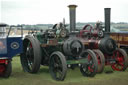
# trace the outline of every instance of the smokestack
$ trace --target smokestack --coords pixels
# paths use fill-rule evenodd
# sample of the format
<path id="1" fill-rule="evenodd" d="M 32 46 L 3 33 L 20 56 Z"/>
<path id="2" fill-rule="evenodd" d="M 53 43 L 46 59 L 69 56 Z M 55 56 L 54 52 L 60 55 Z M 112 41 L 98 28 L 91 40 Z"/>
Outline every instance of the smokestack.
<path id="1" fill-rule="evenodd" d="M 77 30 L 76 29 L 76 9 L 77 5 L 69 5 L 68 8 L 69 6 L 70 18 L 70 32 Z"/>
<path id="2" fill-rule="evenodd" d="M 106 8 L 104 9 L 105 11 L 105 32 L 110 32 L 110 24 L 111 20 L 110 22 L 111 15 L 110 17 L 111 9 L 112 8 Z"/>

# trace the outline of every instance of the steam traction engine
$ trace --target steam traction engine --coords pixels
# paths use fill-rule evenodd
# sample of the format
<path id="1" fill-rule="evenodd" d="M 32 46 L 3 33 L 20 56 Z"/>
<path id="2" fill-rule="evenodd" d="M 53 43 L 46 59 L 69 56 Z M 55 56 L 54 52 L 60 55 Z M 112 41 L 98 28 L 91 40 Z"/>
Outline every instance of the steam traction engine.
<path id="1" fill-rule="evenodd" d="M 0 25 L 0 76 L 7 78 L 9 77 L 12 71 L 12 67 L 11 60 L 12 62 L 12 57 L 16 55 L 16 54 L 20 54 L 22 51 L 22 37 L 14 37 L 16 36 L 12 37 L 9 37 L 9 35 L 12 27 L 11 25 L 8 33 L 8 35 L 6 35 L 6 29 L 7 25 L 2 23 Z"/>
<path id="2" fill-rule="evenodd" d="M 84 27 L 80 32 L 79 38 L 80 36 L 83 40 L 83 43 L 86 49 L 87 48 L 94 49 L 94 51 L 96 54 L 98 61 L 98 72 L 102 73 L 101 72 L 103 71 L 104 65 L 111 65 L 112 69 L 118 71 L 124 71 L 127 67 L 128 63 L 128 59 L 127 54 L 125 51 L 125 50 L 118 48 L 115 41 L 111 38 L 109 37 L 110 27 L 110 8 L 105 8 L 105 32 L 103 32 L 103 27 L 101 23 L 100 22 L 96 23 L 96 25 L 93 29 L 93 26 L 89 25 L 90 24 L 84 26 Z M 100 50 L 97 50 L 98 49 Z"/>
<path id="3" fill-rule="evenodd" d="M 93 77 L 96 74 L 97 70 L 98 64 L 95 53 L 91 50 L 89 49 L 85 49 L 83 44 L 79 38 L 75 36 L 79 34 L 75 31 L 75 11 L 76 5 L 71 5 L 69 6 L 70 10 L 70 32 L 66 29 L 65 24 L 60 24 L 59 30 L 56 26 L 55 24 L 52 29 L 48 29 L 48 30 L 35 33 L 27 35 L 24 39 L 23 42 L 23 52 L 21 55 L 21 63 L 24 70 L 30 73 L 37 73 L 41 65 L 49 66 L 49 70 L 53 79 L 58 80 L 64 80 L 66 75 L 67 70 L 67 66 L 73 66 L 71 65 L 80 66 L 80 70 L 83 75 L 85 76 L 89 76 Z"/>

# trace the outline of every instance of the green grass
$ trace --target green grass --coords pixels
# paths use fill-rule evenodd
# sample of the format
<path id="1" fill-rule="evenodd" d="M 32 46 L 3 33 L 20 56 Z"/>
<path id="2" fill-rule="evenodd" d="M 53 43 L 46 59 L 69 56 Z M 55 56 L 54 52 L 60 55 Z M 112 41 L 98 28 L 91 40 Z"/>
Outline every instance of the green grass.
<path id="1" fill-rule="evenodd" d="M 0 78 L 0 85 L 61 85 L 59 84 L 63 85 L 67 84 L 68 85 L 128 85 L 128 69 L 124 72 L 118 72 L 116 71 L 112 73 L 106 74 L 105 72 L 109 70 L 113 70 L 111 68 L 107 66 L 102 74 L 97 74 L 95 77 L 91 78 L 82 76 L 82 75 L 77 67 L 75 70 L 68 69 L 67 74 L 67 75 L 64 81 L 56 81 L 52 79 L 50 74 L 49 73 L 48 67 L 45 67 L 41 66 L 40 71 L 36 74 L 30 74 L 26 72 L 22 72 L 24 71 L 22 70 L 20 62 L 19 57 L 14 57 L 12 62 L 13 68 L 11 76 L 8 79 Z"/>

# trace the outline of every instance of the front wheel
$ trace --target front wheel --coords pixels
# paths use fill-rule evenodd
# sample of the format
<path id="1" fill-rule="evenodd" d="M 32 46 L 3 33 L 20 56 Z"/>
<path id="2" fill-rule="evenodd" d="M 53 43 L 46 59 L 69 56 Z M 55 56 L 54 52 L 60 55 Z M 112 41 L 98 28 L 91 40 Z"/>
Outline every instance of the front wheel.
<path id="1" fill-rule="evenodd" d="M 96 52 L 95 53 L 97 57 L 98 63 L 98 70 L 97 71 L 98 73 L 102 73 L 104 69 L 105 63 L 105 59 L 104 54 L 99 50 L 97 49 L 92 51 Z"/>
<path id="2" fill-rule="evenodd" d="M 97 58 L 94 52 L 93 51 L 88 49 L 89 50 L 87 50 L 83 52 L 82 53 L 80 56 L 86 58 L 86 59 L 88 62 L 89 63 L 81 64 L 80 69 L 80 70 L 84 77 L 85 76 L 90 77 L 94 77 L 96 75 L 98 67 L 98 63 Z"/>
<path id="3" fill-rule="evenodd" d="M 49 68 L 52 78 L 59 81 L 63 81 L 65 78 L 67 70 L 67 66 L 65 57 L 61 52 L 57 51 L 55 52 L 53 52 L 50 57 Z"/>
<path id="4" fill-rule="evenodd" d="M 117 62 L 111 65 L 111 66 L 113 70 L 120 71 L 125 71 L 128 65 L 128 59 L 127 54 L 125 50 L 118 48 L 120 49 L 118 49 L 113 53 L 113 57 L 116 61 Z"/>

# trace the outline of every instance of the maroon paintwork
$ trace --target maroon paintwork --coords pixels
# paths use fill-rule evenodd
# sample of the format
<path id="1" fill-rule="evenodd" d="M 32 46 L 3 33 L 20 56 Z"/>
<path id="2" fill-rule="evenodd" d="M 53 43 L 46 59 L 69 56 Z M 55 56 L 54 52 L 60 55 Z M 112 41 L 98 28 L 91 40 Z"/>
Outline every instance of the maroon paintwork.
<path id="1" fill-rule="evenodd" d="M 103 40 L 103 37 L 98 37 L 98 35 L 99 29 L 95 28 L 94 28 L 90 25 L 84 25 L 86 26 L 82 29 L 84 30 L 81 30 L 79 36 L 77 37 L 80 37 L 82 42 L 83 42 L 83 43 L 85 47 L 85 48 L 94 49 L 99 49 L 99 44 L 102 38 Z M 123 69 L 124 64 L 123 66 L 124 58 L 125 57 L 121 54 L 119 50 L 115 50 L 112 55 L 110 55 L 106 53 L 104 53 L 105 61 L 105 65 L 111 65 L 111 67 L 115 70 L 120 71 L 124 70 Z M 123 34 L 111 33 L 112 40 L 113 39 L 115 40 L 122 45 L 124 45 L 128 44 L 128 35 L 127 33 L 127 37 Z M 117 68 L 119 67 L 115 65 L 117 64 L 120 64 L 120 68 Z M 114 62 L 113 60 L 117 60 L 119 62 Z M 85 28 L 90 27 L 90 29 L 88 30 Z M 100 60 L 98 59 L 98 55 L 97 58 L 99 62 Z M 86 33 L 86 35 L 83 34 Z M 91 37 L 88 37 L 89 36 Z M 121 40 L 123 41 L 120 41 Z M 123 57 L 120 57 L 121 56 Z"/>

